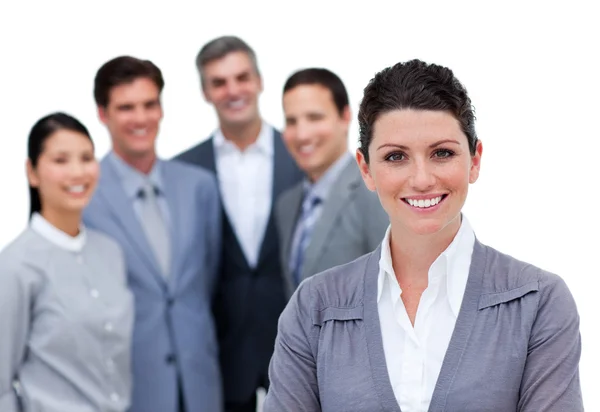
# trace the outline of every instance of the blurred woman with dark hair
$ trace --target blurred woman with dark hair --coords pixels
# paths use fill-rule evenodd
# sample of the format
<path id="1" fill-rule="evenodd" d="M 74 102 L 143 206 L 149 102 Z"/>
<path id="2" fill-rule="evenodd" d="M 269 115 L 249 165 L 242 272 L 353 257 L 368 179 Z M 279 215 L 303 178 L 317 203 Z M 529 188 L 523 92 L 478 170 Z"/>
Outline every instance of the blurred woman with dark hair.
<path id="1" fill-rule="evenodd" d="M 54 113 L 39 120 L 31 130 L 28 143 L 27 175 L 30 188 L 30 221 L 26 230 L 0 253 L 0 371 L 0 411 L 5 412 L 109 412 L 120 412 L 128 409 L 131 389 L 130 366 L 130 345 L 133 320 L 133 299 L 127 287 L 124 257 L 118 245 L 106 236 L 82 226 L 82 214 L 96 187 L 99 171 L 91 138 L 86 128 L 77 119 L 62 113 Z"/>

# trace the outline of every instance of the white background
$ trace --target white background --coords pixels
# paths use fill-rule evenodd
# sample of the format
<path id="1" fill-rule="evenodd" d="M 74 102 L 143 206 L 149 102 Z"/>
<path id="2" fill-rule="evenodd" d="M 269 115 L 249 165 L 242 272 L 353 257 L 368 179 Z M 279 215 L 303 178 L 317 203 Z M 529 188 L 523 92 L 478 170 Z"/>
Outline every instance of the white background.
<path id="1" fill-rule="evenodd" d="M 476 108 L 478 133 L 484 144 L 481 178 L 471 189 L 465 211 L 481 241 L 514 256 L 563 276 L 575 297 L 580 312 L 583 343 L 581 374 L 586 411 L 600 410 L 595 377 L 600 368 L 598 311 L 600 208 L 598 202 L 600 170 L 600 135 L 597 124 L 600 106 L 599 27 L 595 2 L 568 1 L 563 5 L 544 2 L 472 2 L 362 1 L 352 5 L 350 1 L 229 1 L 197 2 L 167 1 L 4 1 L 0 7 L 0 190 L 0 249 L 25 227 L 28 211 L 27 187 L 24 172 L 27 133 L 36 119 L 58 109 L 75 115 L 91 130 L 100 157 L 109 149 L 107 133 L 97 120 L 92 94 L 95 71 L 107 60 L 123 53 L 152 60 L 161 68 L 167 83 L 162 97 L 165 113 L 158 146 L 159 155 L 167 158 L 206 138 L 216 126 L 215 114 L 202 99 L 194 63 L 198 50 L 208 39 L 230 33 L 245 38 L 257 53 L 266 88 L 261 98 L 262 115 L 275 126 L 282 127 L 281 90 L 286 77 L 299 68 L 321 65 L 338 73 L 349 89 L 354 119 L 364 86 L 376 71 L 399 61 L 416 58 L 449 66 L 466 86 Z M 357 121 L 353 121 L 350 138 L 352 150 L 357 146 Z"/>

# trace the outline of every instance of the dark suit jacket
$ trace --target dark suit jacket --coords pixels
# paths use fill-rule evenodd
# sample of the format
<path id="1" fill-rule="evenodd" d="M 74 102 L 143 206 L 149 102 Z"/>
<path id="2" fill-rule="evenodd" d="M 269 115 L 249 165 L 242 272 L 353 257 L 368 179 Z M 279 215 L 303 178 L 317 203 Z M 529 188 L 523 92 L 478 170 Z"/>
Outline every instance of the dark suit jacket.
<path id="1" fill-rule="evenodd" d="M 273 190 L 271 211 L 256 268 L 252 269 L 246 259 L 231 223 L 223 208 L 223 255 L 214 307 L 214 312 L 220 347 L 220 359 L 222 371 L 225 397 L 226 402 L 247 402 L 261 384 L 266 384 L 268 367 L 273 350 L 278 318 L 286 303 L 281 266 L 279 256 L 279 242 L 273 210 L 279 194 L 301 180 L 303 176 L 283 144 L 280 133 L 274 129 Z M 203 167 L 218 176 L 212 137 L 176 157 L 176 159 Z"/>

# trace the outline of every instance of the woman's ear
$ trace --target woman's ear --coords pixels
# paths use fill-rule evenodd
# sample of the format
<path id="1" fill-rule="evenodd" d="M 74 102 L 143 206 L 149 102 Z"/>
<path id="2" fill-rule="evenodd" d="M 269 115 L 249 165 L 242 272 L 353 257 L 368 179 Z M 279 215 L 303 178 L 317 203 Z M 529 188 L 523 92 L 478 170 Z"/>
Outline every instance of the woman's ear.
<path id="1" fill-rule="evenodd" d="M 376 187 L 373 180 L 369 166 L 366 160 L 364 155 L 360 149 L 356 149 L 356 160 L 358 164 L 362 177 L 366 185 L 369 190 L 374 192 L 376 191 Z"/>
<path id="2" fill-rule="evenodd" d="M 39 185 L 39 179 L 37 175 L 37 172 L 33 166 L 33 165 L 30 159 L 27 159 L 26 164 L 26 173 L 29 185 L 32 187 L 37 188 Z"/>
<path id="3" fill-rule="evenodd" d="M 471 158 L 471 166 L 469 174 L 469 183 L 473 184 L 477 181 L 480 171 L 482 151 L 482 143 L 479 139 L 476 146 L 475 154 Z"/>

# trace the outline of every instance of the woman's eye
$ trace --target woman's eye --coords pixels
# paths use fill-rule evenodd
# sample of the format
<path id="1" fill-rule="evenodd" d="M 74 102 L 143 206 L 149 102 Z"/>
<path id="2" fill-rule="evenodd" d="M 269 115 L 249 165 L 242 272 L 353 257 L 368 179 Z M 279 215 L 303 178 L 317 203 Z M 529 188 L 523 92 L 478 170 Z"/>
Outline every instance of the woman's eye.
<path id="1" fill-rule="evenodd" d="M 403 160 L 405 156 L 404 155 L 403 153 L 390 153 L 386 158 L 387 161 L 399 161 Z"/>
<path id="2" fill-rule="evenodd" d="M 434 154 L 435 157 L 440 158 L 448 158 L 454 155 L 454 152 L 450 150 L 444 149 L 439 149 L 441 150 L 437 150 Z"/>

